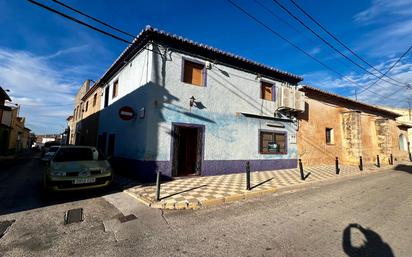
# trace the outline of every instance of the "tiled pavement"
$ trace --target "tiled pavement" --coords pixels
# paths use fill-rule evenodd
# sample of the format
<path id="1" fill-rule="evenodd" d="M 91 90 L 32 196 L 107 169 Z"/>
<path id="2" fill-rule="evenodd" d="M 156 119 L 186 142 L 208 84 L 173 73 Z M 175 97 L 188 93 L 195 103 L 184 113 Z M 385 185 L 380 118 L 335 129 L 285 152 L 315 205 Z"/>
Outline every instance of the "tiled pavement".
<path id="1" fill-rule="evenodd" d="M 257 196 L 265 193 L 274 192 L 279 189 L 301 184 L 336 179 L 343 177 L 358 175 L 375 172 L 386 169 L 383 167 L 379 169 L 373 166 L 365 167 L 361 172 L 357 166 L 341 166 L 339 176 L 335 172 L 335 166 L 320 166 L 304 168 L 306 177 L 304 182 L 300 177 L 300 173 L 298 169 L 279 170 L 258 172 L 251 172 L 251 185 L 252 189 L 249 191 L 245 190 L 246 181 L 244 173 L 215 176 L 182 178 L 161 184 L 160 202 L 155 202 L 155 185 L 139 186 L 127 189 L 125 192 L 149 206 L 154 208 L 175 209 L 195 209 L 204 206 L 219 204 Z"/>

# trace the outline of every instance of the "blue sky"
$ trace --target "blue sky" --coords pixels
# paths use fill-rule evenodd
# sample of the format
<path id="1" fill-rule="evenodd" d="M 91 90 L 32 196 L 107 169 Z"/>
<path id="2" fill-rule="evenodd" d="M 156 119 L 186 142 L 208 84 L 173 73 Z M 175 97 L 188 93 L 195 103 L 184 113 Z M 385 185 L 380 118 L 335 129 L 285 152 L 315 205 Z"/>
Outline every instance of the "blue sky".
<path id="1" fill-rule="evenodd" d="M 72 113 L 74 94 L 85 79 L 97 80 L 124 49 L 125 44 L 90 30 L 22 0 L 0 0 L 0 85 L 9 90 L 14 102 L 21 104 L 21 115 L 27 117 L 27 126 L 38 134 L 62 132 L 66 125 L 65 118 Z M 148 24 L 160 29 L 189 38 L 304 77 L 305 83 L 347 96 L 352 96 L 356 87 L 318 64 L 269 32 L 233 7 L 226 0 L 198 1 L 170 1 L 87 0 L 63 0 L 61 1 L 136 35 Z M 378 69 L 383 71 L 391 65 L 412 43 L 412 0 L 317 1 L 297 0 L 299 4 L 339 38 Z M 376 79 L 342 58 L 298 24 L 270 0 L 256 0 L 271 9 L 281 20 L 272 16 L 252 0 L 233 0 L 277 31 L 342 74 L 362 85 L 368 85 Z M 391 98 L 382 98 L 368 91 L 359 95 L 357 99 L 373 104 L 390 105 L 405 108 L 412 93 L 399 87 L 397 93 Z M 412 54 L 409 54 L 389 75 L 403 82 L 412 82 Z M 370 89 L 382 95 L 390 95 L 397 88 L 382 81 Z M 314 26 L 286 0 L 279 1 L 289 7 L 310 25 Z M 65 10 L 49 0 L 37 0 L 60 10 Z M 79 17 L 66 9 L 68 14 Z"/>

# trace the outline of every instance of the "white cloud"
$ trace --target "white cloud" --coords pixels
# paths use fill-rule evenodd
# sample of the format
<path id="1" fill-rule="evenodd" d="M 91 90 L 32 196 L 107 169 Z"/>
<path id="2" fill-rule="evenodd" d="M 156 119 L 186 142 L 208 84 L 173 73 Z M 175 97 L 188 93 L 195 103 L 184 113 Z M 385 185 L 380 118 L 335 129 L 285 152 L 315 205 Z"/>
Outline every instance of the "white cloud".
<path id="1" fill-rule="evenodd" d="M 408 105 L 408 100 L 410 100 L 412 96 L 412 89 L 408 89 L 405 87 L 395 86 L 385 81 L 389 79 L 381 80 L 368 90 L 364 91 L 363 89 L 374 83 L 377 79 L 376 77 L 369 74 L 364 75 L 348 74 L 345 78 L 356 82 L 360 86 L 352 84 L 344 79 L 337 79 L 325 72 L 314 72 L 316 73 L 304 74 L 305 83 L 321 88 L 328 91 L 337 93 L 355 99 L 355 92 L 358 92 L 358 100 L 373 105 L 381 105 L 406 108 Z M 395 66 L 388 75 L 392 78 L 405 83 L 412 82 L 412 58 L 409 58 L 402 61 Z M 384 72 L 397 60 L 397 58 L 393 58 L 385 62 L 380 63 L 376 67 Z"/>
<path id="2" fill-rule="evenodd" d="M 412 5 L 410 0 L 374 0 L 369 8 L 358 13 L 354 17 L 355 21 L 362 24 L 368 24 L 378 22 L 380 22 L 382 17 L 390 15 L 403 16 L 410 16 L 410 13 L 412 13 Z"/>
<path id="3" fill-rule="evenodd" d="M 83 78 L 77 80 L 73 74 L 63 69 L 58 68 L 55 64 L 49 61 L 55 57 L 75 50 L 77 49 L 70 49 L 59 51 L 54 54 L 46 56 L 40 56 L 26 52 L 0 48 L 0 85 L 5 88 L 10 90 L 10 94 L 12 101 L 21 105 L 20 116 L 26 116 L 26 126 L 36 133 L 61 133 L 66 126 L 66 117 L 72 113 L 74 95 L 80 84 Z"/>

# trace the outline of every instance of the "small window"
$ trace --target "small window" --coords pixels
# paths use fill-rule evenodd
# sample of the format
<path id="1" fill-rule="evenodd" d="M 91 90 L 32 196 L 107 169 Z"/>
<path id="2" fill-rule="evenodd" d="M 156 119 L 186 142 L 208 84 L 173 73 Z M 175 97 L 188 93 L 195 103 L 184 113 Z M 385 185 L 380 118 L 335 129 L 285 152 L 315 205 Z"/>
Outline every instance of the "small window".
<path id="1" fill-rule="evenodd" d="M 334 144 L 334 132 L 333 128 L 326 128 L 326 144 Z"/>
<path id="2" fill-rule="evenodd" d="M 89 111 L 88 110 L 88 102 L 87 100 L 85 108 L 85 112 Z"/>
<path id="3" fill-rule="evenodd" d="M 198 86 L 205 86 L 204 84 L 205 80 L 204 77 L 205 65 L 203 64 L 193 62 L 186 60 L 184 60 L 183 77 L 183 82 L 191 84 Z"/>
<path id="4" fill-rule="evenodd" d="M 260 148 L 259 150 L 261 154 L 287 154 L 287 136 L 285 132 L 273 132 L 261 131 L 260 134 Z"/>
<path id="5" fill-rule="evenodd" d="M 113 84 L 112 98 L 113 98 L 117 97 L 118 93 L 118 80 L 116 80 Z"/>
<path id="6" fill-rule="evenodd" d="M 97 100 L 97 93 L 95 93 L 93 97 L 93 108 L 96 104 Z"/>
<path id="7" fill-rule="evenodd" d="M 266 82 L 261 82 L 261 99 L 272 101 L 276 100 L 275 99 L 275 90 L 274 85 Z"/>

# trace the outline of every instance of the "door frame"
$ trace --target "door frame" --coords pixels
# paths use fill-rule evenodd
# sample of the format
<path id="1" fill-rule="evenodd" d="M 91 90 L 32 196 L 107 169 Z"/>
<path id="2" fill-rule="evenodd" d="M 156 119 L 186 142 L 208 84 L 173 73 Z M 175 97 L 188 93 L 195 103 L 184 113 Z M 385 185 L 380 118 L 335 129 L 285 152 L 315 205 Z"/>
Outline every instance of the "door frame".
<path id="1" fill-rule="evenodd" d="M 175 164 L 174 166 L 175 159 L 178 156 L 174 156 L 174 145 L 175 141 L 174 130 L 175 127 L 195 128 L 199 129 L 200 137 L 201 137 L 200 141 L 198 145 L 198 149 L 200 150 L 200 159 L 196 161 L 198 162 L 200 166 L 200 170 L 196 171 L 196 175 L 200 176 L 203 172 L 204 155 L 205 141 L 205 125 L 200 124 L 184 123 L 176 122 L 172 122 L 171 125 L 171 131 L 170 136 L 171 134 L 170 154 L 170 158 L 171 176 L 174 177 L 178 177 L 177 172 L 177 170 L 174 170 Z"/>

